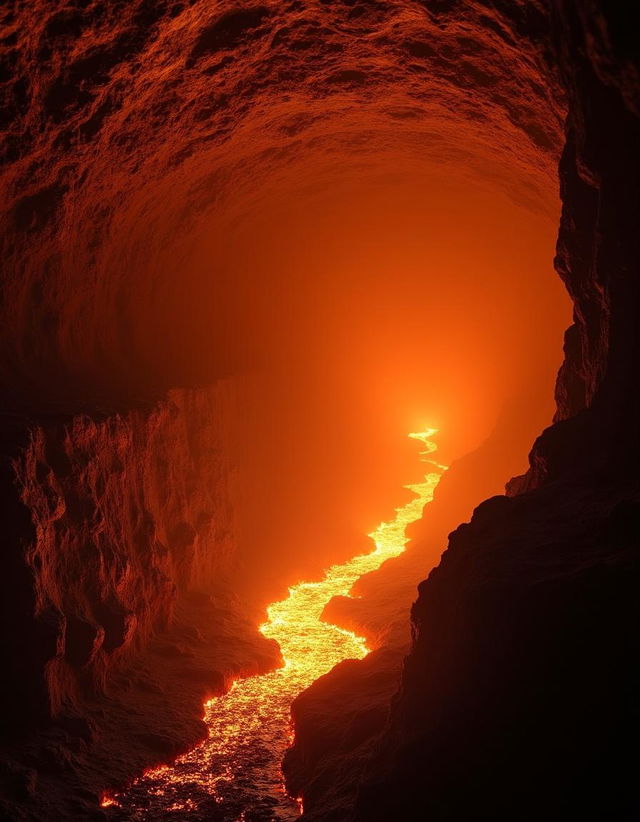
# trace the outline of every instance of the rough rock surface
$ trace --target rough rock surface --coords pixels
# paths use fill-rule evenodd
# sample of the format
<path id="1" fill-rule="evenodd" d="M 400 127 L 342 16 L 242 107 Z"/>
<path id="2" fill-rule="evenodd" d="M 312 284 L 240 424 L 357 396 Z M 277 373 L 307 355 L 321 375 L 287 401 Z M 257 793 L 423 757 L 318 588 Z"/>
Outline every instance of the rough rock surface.
<path id="1" fill-rule="evenodd" d="M 469 521 L 479 498 L 502 492 L 505 477 L 515 472 L 527 457 L 520 451 L 527 435 L 535 435 L 521 410 L 536 400 L 528 398 L 505 408 L 494 432 L 478 449 L 453 463 L 442 477 L 424 517 L 409 529 L 411 541 L 406 552 L 358 581 L 353 592 L 355 598 L 334 598 L 324 610 L 323 618 L 367 637 L 370 647 L 378 649 L 361 662 L 352 661 L 321 678 L 297 699 L 293 707 L 295 740 L 282 766 L 289 790 L 304 795 L 305 816 L 310 819 L 342 821 L 346 806 L 353 804 L 362 775 L 385 726 L 391 697 L 399 688 L 404 657 L 410 649 L 411 636 L 410 613 L 418 584 L 438 562 L 449 534 L 462 521 Z M 348 729 L 353 727 L 362 731 L 351 733 Z"/>
<path id="2" fill-rule="evenodd" d="M 209 2 L 18 3 L 2 12 L 2 512 L 5 543 L 0 576 L 5 670 L 2 712 L 7 719 L 59 715 L 43 750 L 42 737 L 1 775 L 11 802 L 9 813 L 20 819 L 22 804 L 57 795 L 47 774 L 63 773 L 56 785 L 77 779 L 79 793 L 61 799 L 54 818 L 90 818 L 104 764 L 116 761 L 129 703 L 158 712 L 168 693 L 133 699 L 109 710 L 109 683 L 140 681 L 132 690 L 149 688 L 157 630 L 175 610 L 173 649 L 193 668 L 192 619 L 185 591 L 221 571 L 228 556 L 225 478 L 195 458 L 212 443 L 192 441 L 193 431 L 176 407 L 182 400 L 157 400 L 167 388 L 214 380 L 238 366 L 243 354 L 209 344 L 220 317 L 210 310 L 201 273 L 187 277 L 182 263 L 198 233 L 214 216 L 223 236 L 238 217 L 239 205 L 255 198 L 285 198 L 293 185 L 314 183 L 321 167 L 325 186 L 349 170 L 438 175 L 499 187 L 539 211 L 552 199 L 566 101 L 571 108 L 560 175 L 564 205 L 557 264 L 576 304 L 576 323 L 566 337 L 566 360 L 558 383 L 558 421 L 536 444 L 527 476 L 511 484 L 510 496 L 484 504 L 425 585 L 415 610 L 416 642 L 379 756 L 373 764 L 355 810 L 356 818 L 631 818 L 637 811 L 626 791 L 629 762 L 619 754 L 633 730 L 637 617 L 628 595 L 638 574 L 628 530 L 636 527 L 638 453 L 638 67 L 624 8 L 590 0 L 269 1 L 260 5 Z M 190 708 L 168 719 L 174 732 L 130 744 L 136 764 L 173 752 L 201 731 L 193 720 L 206 686 L 201 675 L 194 689 L 174 687 Z M 198 549 L 202 539 L 217 539 L 220 550 L 208 555 Z M 571 811 L 549 801 L 561 788 Z M 241 670 L 238 659 L 210 666 Z M 96 594 L 90 581 L 97 576 L 105 588 Z M 171 472 L 174 497 L 162 483 Z"/>
<path id="3" fill-rule="evenodd" d="M 462 522 L 468 521 L 479 500 L 504 491 L 504 479 L 526 464 L 526 444 L 538 433 L 523 410 L 540 401 L 540 397 L 526 397 L 505 406 L 493 432 L 481 446 L 463 457 L 454 461 L 443 474 L 423 518 L 408 528 L 410 542 L 405 553 L 385 563 L 380 569 L 359 579 L 353 590 L 353 597 L 333 599 L 325 608 L 324 615 L 331 622 L 355 629 L 367 637 L 372 647 L 391 646 L 396 648 L 408 646 L 410 639 L 409 613 L 416 595 L 417 585 L 438 562 L 449 534 Z"/>
<path id="4" fill-rule="evenodd" d="M 635 789 L 633 742 L 638 733 L 640 669 L 638 665 L 640 494 L 636 468 L 638 459 L 638 233 L 640 177 L 637 149 L 640 139 L 638 53 L 629 38 L 624 12 L 605 5 L 559 0 L 548 5 L 553 47 L 568 96 L 567 142 L 560 167 L 563 208 L 556 265 L 575 303 L 575 325 L 567 332 L 564 362 L 557 381 L 557 421 L 534 443 L 528 474 L 509 482 L 508 495 L 487 500 L 452 535 L 439 566 L 422 585 L 413 612 L 414 641 L 387 724 L 366 767 L 350 767 L 359 786 L 326 786 L 318 801 L 317 761 L 295 785 L 308 800 L 305 817 L 375 822 L 392 819 L 636 819 L 640 810 Z M 337 743 L 334 752 L 322 748 L 322 771 L 331 772 L 333 758 L 345 772 L 343 752 Z M 340 688 L 351 688 L 338 682 L 330 697 L 340 705 Z M 303 739 L 303 746 L 313 749 L 313 737 Z"/>
<path id="5" fill-rule="evenodd" d="M 100 690 L 112 661 L 138 647 L 154 630 L 168 626 L 177 594 L 222 578 L 230 563 L 233 520 L 230 468 L 221 450 L 231 409 L 223 387 L 205 392 L 179 391 L 152 409 L 113 416 L 98 422 L 86 416 L 32 426 L 20 432 L 24 439 L 6 469 L 14 472 L 15 504 L 30 512 L 31 526 L 20 541 L 6 546 L 5 555 L 18 554 L 15 562 L 25 562 L 24 576 L 33 593 L 24 625 L 8 619 L 4 625 L 13 623 L 9 640 L 40 648 L 40 655 L 5 654 L 5 658 L 29 666 L 3 678 L 3 709 L 9 717 L 16 715 L 16 703 L 24 694 L 24 682 L 40 683 L 47 693 L 41 711 L 54 715 L 74 703 L 77 689 Z M 11 613 L 15 581 L 5 575 L 7 617 Z M 214 418 L 218 424 L 202 424 Z"/>
<path id="6" fill-rule="evenodd" d="M 287 752 L 283 764 L 287 788 L 294 795 L 304 795 L 304 819 L 340 822 L 345 818 L 345 810 L 353 801 L 356 789 L 371 757 L 372 749 L 386 726 L 391 698 L 397 689 L 406 648 L 386 648 L 371 652 L 363 661 L 348 660 L 338 665 L 328 674 L 317 680 L 295 700 L 292 706 L 292 718 L 295 729 L 295 745 Z"/>
<path id="7" fill-rule="evenodd" d="M 468 2 L 269 0 L 263 3 L 195 2 L 67 3 L 40 1 L 6 10 L 2 22 L 4 164 L 1 168 L 4 283 L 0 312 L 4 357 L 0 363 L 0 384 L 14 407 L 37 403 L 70 409 L 119 406 L 189 381 L 211 379 L 236 367 L 243 351 L 225 352 L 213 336 L 226 326 L 210 297 L 211 273 L 190 272 L 184 263 L 194 238 L 213 226 L 223 238 L 255 203 L 267 201 L 272 209 L 296 187 L 336 187 L 348 175 L 390 175 L 453 178 L 500 189 L 540 210 L 554 210 L 556 192 L 555 165 L 561 146 L 563 107 L 559 86 L 548 65 L 548 22 L 541 0 L 514 3 Z M 249 339 L 235 327 L 235 347 Z"/>
<path id="8" fill-rule="evenodd" d="M 167 763 L 207 736 L 208 729 L 202 718 L 204 700 L 224 693 L 234 679 L 269 670 L 281 663 L 277 647 L 255 633 L 255 617 L 246 617 L 246 604 L 238 600 L 234 594 L 218 587 L 212 593 L 183 595 L 178 599 L 169 631 L 158 631 L 129 656 L 111 663 L 102 692 L 85 696 L 50 722 L 4 734 L 0 748 L 0 819 L 48 822 L 53 819 L 104 820 L 108 817 L 99 808 L 105 790 L 120 788 L 150 766 Z"/>
<path id="9" fill-rule="evenodd" d="M 95 420 L 87 416 L 7 425 L 2 457 L 4 532 L 1 581 L 2 700 L 3 770 L 0 780 L 9 818 L 19 818 L 22 805 L 32 807 L 32 819 L 88 813 L 89 791 L 96 797 L 105 784 L 122 781 L 149 763 L 166 759 L 203 735 L 202 704 L 207 695 L 223 692 L 230 677 L 278 664 L 278 650 L 255 632 L 255 615 L 228 593 L 228 575 L 233 556 L 233 472 L 223 447 L 233 420 L 232 393 L 224 383 L 212 388 L 175 391 L 153 407 Z"/>

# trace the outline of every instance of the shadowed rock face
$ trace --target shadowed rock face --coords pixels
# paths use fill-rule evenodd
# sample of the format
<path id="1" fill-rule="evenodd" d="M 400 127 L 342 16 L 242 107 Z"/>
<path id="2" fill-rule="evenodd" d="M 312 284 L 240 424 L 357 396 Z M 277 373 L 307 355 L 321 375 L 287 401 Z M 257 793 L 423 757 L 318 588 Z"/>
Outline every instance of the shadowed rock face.
<path id="1" fill-rule="evenodd" d="M 463 521 L 470 520 L 477 503 L 485 494 L 500 493 L 504 488 L 504 477 L 516 471 L 522 458 L 517 445 L 522 435 L 520 428 L 526 421 L 522 405 L 506 410 L 492 434 L 480 448 L 451 464 L 444 474 L 422 519 L 408 529 L 411 540 L 405 553 L 358 581 L 353 592 L 356 598 L 334 598 L 325 609 L 324 616 L 330 621 L 367 636 L 370 647 L 377 649 L 362 662 L 351 661 L 318 680 L 293 703 L 292 712 L 295 729 L 295 741 L 284 760 L 283 769 L 289 790 L 304 795 L 305 818 L 342 821 L 354 803 L 360 782 L 388 720 L 391 698 L 399 689 L 404 660 L 411 644 L 410 613 L 418 585 L 430 568 L 438 564 L 449 534 Z"/>
<path id="2" fill-rule="evenodd" d="M 640 493 L 635 467 L 638 459 L 638 265 L 639 171 L 636 147 L 640 138 L 638 54 L 627 39 L 625 18 L 597 3 L 567 2 L 549 4 L 553 47 L 569 99 L 567 141 L 560 167 L 563 208 L 556 265 L 575 302 L 575 324 L 567 333 L 564 364 L 557 380 L 557 422 L 534 443 L 529 473 L 508 483 L 508 496 L 495 497 L 478 506 L 470 522 L 455 530 L 439 565 L 421 585 L 413 611 L 414 641 L 386 727 L 379 722 L 363 764 L 363 751 L 354 745 L 346 766 L 340 743 L 302 764 L 293 757 L 292 776 L 298 789 L 309 792 L 308 819 L 374 822 L 391 819 L 636 819 L 640 809 L 635 788 L 633 741 L 638 732 L 638 560 Z M 352 790 L 312 781 L 322 769 L 329 773 L 335 762 L 360 785 Z M 336 680 L 331 697 L 340 705 L 340 690 L 367 680 L 362 671 L 347 684 Z M 302 716 L 300 748 L 315 750 L 313 732 L 308 733 Z"/>

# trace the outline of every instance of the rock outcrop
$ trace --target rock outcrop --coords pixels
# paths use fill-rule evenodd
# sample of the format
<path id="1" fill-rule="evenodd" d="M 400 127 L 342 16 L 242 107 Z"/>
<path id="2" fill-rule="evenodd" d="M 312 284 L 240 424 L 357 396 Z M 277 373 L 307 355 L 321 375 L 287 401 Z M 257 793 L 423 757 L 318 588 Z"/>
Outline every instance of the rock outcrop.
<path id="1" fill-rule="evenodd" d="M 306 818 L 340 821 L 355 799 L 360 782 L 387 722 L 391 698 L 400 686 L 404 658 L 410 649 L 411 637 L 410 613 L 418 584 L 439 561 L 450 532 L 470 519 L 479 499 L 503 491 L 504 479 L 526 463 L 526 447 L 535 433 L 524 410 L 537 400 L 529 397 L 506 406 L 493 433 L 478 449 L 452 463 L 441 479 L 423 518 L 409 527 L 410 542 L 406 552 L 357 582 L 351 598 L 334 598 L 326 607 L 323 616 L 329 621 L 366 636 L 370 647 L 376 649 L 363 661 L 351 661 L 319 679 L 294 702 L 292 714 L 295 728 L 295 740 L 282 764 L 289 791 L 303 794 Z"/>
<path id="2" fill-rule="evenodd" d="M 200 717 L 205 696 L 223 692 L 231 678 L 278 664 L 278 649 L 255 632 L 256 616 L 230 594 L 229 573 L 234 555 L 234 472 L 226 449 L 233 424 L 233 392 L 227 383 L 210 388 L 175 391 L 151 407 L 99 419 L 86 416 L 25 422 L 19 419 L 6 426 L 2 457 L 4 542 L 0 568 L 2 615 L 1 630 L 3 669 L 0 700 L 3 737 L 1 784 L 9 818 L 19 818 L 21 803 L 32 807 L 33 819 L 64 818 L 78 802 L 78 814 L 88 813 L 86 791 L 94 791 L 94 808 L 101 788 L 124 780 L 149 763 L 167 759 L 206 733 Z M 35 782 L 25 793 L 20 786 L 32 771 Z"/>
<path id="3" fill-rule="evenodd" d="M 304 797 L 309 791 L 306 819 L 369 822 L 421 818 L 433 820 L 636 819 L 640 810 L 635 789 L 633 742 L 638 733 L 640 668 L 638 664 L 640 489 L 637 477 L 638 451 L 638 234 L 640 175 L 637 147 L 640 142 L 638 53 L 630 39 L 624 12 L 599 3 L 559 0 L 547 4 L 553 59 L 560 69 L 569 104 L 566 145 L 560 167 L 563 208 L 556 265 L 575 303 L 575 323 L 566 335 L 565 360 L 558 377 L 556 422 L 534 443 L 528 473 L 509 482 L 506 496 L 496 496 L 479 505 L 470 521 L 453 532 L 440 564 L 421 585 L 413 611 L 414 641 L 384 731 L 378 727 L 365 764 L 350 768 L 358 787 L 328 786 L 317 802 L 311 770 L 294 784 Z M 337 743 L 334 752 L 323 750 L 325 770 L 345 755 Z"/>

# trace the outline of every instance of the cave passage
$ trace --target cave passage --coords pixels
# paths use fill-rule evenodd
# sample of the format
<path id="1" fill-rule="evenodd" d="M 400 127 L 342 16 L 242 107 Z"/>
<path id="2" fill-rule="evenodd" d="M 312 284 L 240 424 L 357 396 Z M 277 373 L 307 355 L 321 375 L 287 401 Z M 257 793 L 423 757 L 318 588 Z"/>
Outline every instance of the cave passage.
<path id="1" fill-rule="evenodd" d="M 0 329 L 7 354 L 0 367 L 10 406 L 35 413 L 96 415 L 153 404 L 168 390 L 233 381 L 240 398 L 232 414 L 238 436 L 222 435 L 218 449 L 236 471 L 234 546 L 222 562 L 251 601 L 272 602 L 289 584 L 348 558 L 343 549 L 370 528 L 411 465 L 411 454 L 395 445 L 398 431 L 417 430 L 426 418 L 445 432 L 441 445 L 447 463 L 478 446 L 491 432 L 506 403 L 527 396 L 518 414 L 527 421 L 505 476 L 524 468 L 527 447 L 553 414 L 552 390 L 571 304 L 552 268 L 559 211 L 557 164 L 562 144 L 564 100 L 536 42 L 530 42 L 507 12 L 469 3 L 460 13 L 447 3 L 291 2 L 158 4 L 93 4 L 85 11 L 41 1 L 35 27 L 26 10 L 14 24 L 25 74 L 36 74 L 29 111 L 14 124 L 21 157 L 7 169 L 6 266 L 9 273 Z M 216 540 L 202 532 L 209 510 L 175 516 L 158 539 L 185 565 L 184 521 L 222 558 Z M 212 581 L 195 571 L 192 575 L 201 590 Z M 129 596 L 122 609 L 140 608 Z M 153 517 L 155 499 L 143 503 Z"/>
<path id="2" fill-rule="evenodd" d="M 150 770 L 127 790 L 105 798 L 101 805 L 117 819 L 177 818 L 181 811 L 190 819 L 201 817 L 224 820 L 250 819 L 293 820 L 302 813 L 302 802 L 287 795 L 283 785 L 281 763 L 286 749 L 291 742 L 290 709 L 293 699 L 312 683 L 343 660 L 364 658 L 370 650 L 365 639 L 353 632 L 323 620 L 323 610 L 333 596 L 349 596 L 355 581 L 378 568 L 386 561 L 403 553 L 409 540 L 405 533 L 407 526 L 421 518 L 425 505 L 432 501 L 434 492 L 446 467 L 429 457 L 438 447 L 433 439 L 436 428 L 408 435 L 424 445 L 419 459 L 430 467 L 421 481 L 404 487 L 412 493 L 412 499 L 395 509 L 395 518 L 379 525 L 369 536 L 375 546 L 374 550 L 329 568 L 321 581 L 300 583 L 290 588 L 288 598 L 268 606 L 268 620 L 259 628 L 265 636 L 278 642 L 285 665 L 275 671 L 235 682 L 227 694 L 206 703 L 204 716 L 210 733 L 204 742 L 169 765 Z"/>
<path id="3" fill-rule="evenodd" d="M 363 822 L 384 819 L 385 794 L 408 797 L 423 786 L 423 772 L 410 779 L 414 717 L 421 715 L 432 786 L 443 792 L 461 770 L 484 786 L 480 768 L 439 756 L 456 732 L 457 711 L 438 742 L 440 699 L 459 699 L 430 660 L 450 660 L 450 680 L 470 689 L 467 716 L 478 718 L 477 739 L 485 740 L 481 719 L 508 702 L 492 697 L 489 711 L 475 711 L 477 683 L 507 683 L 498 664 L 478 677 L 471 662 L 494 657 L 466 651 L 485 629 L 487 648 L 504 627 L 506 670 L 512 613 L 530 626 L 517 582 L 535 577 L 537 548 L 523 532 L 528 495 L 567 474 L 570 491 L 602 481 L 605 445 L 589 431 L 610 432 L 636 409 L 625 349 L 637 345 L 636 291 L 627 283 L 640 255 L 624 238 L 637 235 L 636 146 L 617 153 L 636 133 L 636 70 L 611 62 L 596 0 L 132 0 L 34 0 L 0 16 L 0 92 L 8 105 L 0 130 L 6 149 L 0 163 L 0 343 L 0 488 L 6 547 L 0 553 L 0 719 L 7 729 L 6 797 L 0 794 L 0 817 L 44 822 L 92 818 L 291 819 L 302 809 L 281 787 L 304 798 L 305 820 L 353 806 L 380 738 L 390 752 L 372 787 Z M 361 718 L 336 689 L 359 699 L 369 735 L 356 752 L 341 749 L 343 717 Z M 415 696 L 399 719 L 388 712 L 414 638 L 423 638 L 408 676 Z M 415 468 L 417 439 L 429 472 L 391 519 L 390 501 Z M 549 760 L 541 732 L 542 757 L 525 741 L 508 763 Z M 393 739 L 371 719 L 370 706 L 399 729 Z M 420 714 L 423 683 L 432 688 L 432 713 Z M 558 504 L 558 534 L 543 545 L 568 546 Z M 366 694 L 374 670 L 389 692 Z M 507 574 L 513 574 L 513 600 L 493 608 L 505 594 Z M 478 741 L 479 760 L 503 747 Z M 461 522 L 457 552 L 445 548 Z M 535 692 L 523 667 L 521 693 Z M 600 530 L 617 538 L 616 518 Z M 514 781 L 497 777 L 495 795 Z M 430 460 L 436 428 L 439 462 Z M 627 445 L 609 449 L 622 461 Z"/>

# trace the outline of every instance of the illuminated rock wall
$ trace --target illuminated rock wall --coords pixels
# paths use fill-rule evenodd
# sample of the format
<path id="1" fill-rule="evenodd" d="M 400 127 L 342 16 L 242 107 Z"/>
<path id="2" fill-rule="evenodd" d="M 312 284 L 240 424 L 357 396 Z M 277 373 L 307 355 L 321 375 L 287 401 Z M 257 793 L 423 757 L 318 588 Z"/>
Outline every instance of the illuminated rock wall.
<path id="1" fill-rule="evenodd" d="M 189 407 L 176 411 L 160 398 L 171 387 L 209 382 L 244 368 L 256 353 L 242 346 L 257 335 L 242 311 L 224 313 L 225 301 L 210 287 L 217 271 L 190 268 L 189 255 L 197 238 L 213 229 L 223 238 L 257 206 L 276 207 L 302 186 L 329 189 L 346 178 L 392 175 L 431 180 L 441 176 L 504 192 L 539 213 L 554 213 L 555 164 L 560 151 L 563 104 L 558 79 L 548 61 L 546 18 L 538 3 L 506 3 L 507 11 L 482 3 L 268 2 L 262 5 L 156 2 L 64 4 L 40 1 L 4 14 L 1 40 L 4 152 L 0 180 L 3 196 L 0 382 L 5 402 L 7 541 L 7 625 L 19 611 L 21 629 L 8 631 L 9 689 L 25 675 L 36 691 L 46 666 L 48 686 L 34 701 L 57 709 L 76 689 L 76 667 L 90 684 L 99 686 L 109 659 L 122 654 L 170 613 L 174 588 L 202 578 L 230 557 L 217 463 L 200 463 L 193 439 L 217 440 L 217 417 Z M 18 493 L 31 511 L 28 516 L 15 495 L 12 461 L 18 460 Z M 207 559 L 201 545 L 214 541 L 215 549 Z"/>
<path id="2" fill-rule="evenodd" d="M 102 416 L 153 403 L 174 387 L 206 384 L 281 357 L 287 375 L 291 351 L 304 384 L 265 381 L 265 393 L 290 391 L 293 401 L 272 406 L 274 437 L 259 397 L 250 397 L 260 423 L 248 460 L 262 461 L 249 492 L 254 501 L 242 548 L 246 570 L 260 568 L 260 553 L 270 554 L 265 573 L 318 572 L 296 558 L 301 539 L 314 539 L 308 557 L 365 537 L 367 522 L 376 522 L 397 482 L 363 466 L 378 445 L 361 418 L 384 416 L 386 397 L 374 409 L 368 383 L 384 394 L 376 358 L 386 358 L 374 314 L 395 305 L 397 326 L 403 322 L 396 300 L 372 299 L 363 328 L 376 340 L 376 348 L 359 339 L 359 293 L 367 293 L 368 259 L 348 264 L 362 273 L 343 290 L 353 296 L 335 311 L 332 290 L 341 294 L 342 283 L 330 260 L 319 272 L 295 257 L 293 283 L 277 279 L 286 247 L 275 253 L 270 268 L 253 275 L 254 258 L 243 261 L 244 280 L 226 257 L 251 246 L 255 215 L 275 214 L 295 202 L 314 230 L 314 197 L 325 196 L 317 211 L 332 211 L 344 188 L 378 184 L 394 192 L 406 185 L 428 192 L 433 212 L 443 200 L 467 203 L 466 191 L 505 195 L 502 210 L 523 206 L 521 224 L 546 219 L 545 243 L 558 205 L 556 167 L 562 146 L 563 96 L 549 53 L 545 16 L 539 3 L 306 2 L 271 0 L 263 4 L 152 2 L 67 4 L 40 0 L 6 12 L 1 25 L 4 159 L 0 171 L 3 274 L 0 296 L 0 384 L 6 410 L 19 415 Z M 304 334 L 313 327 L 317 348 L 336 346 L 329 365 L 315 377 Z M 420 313 L 415 312 L 413 345 L 392 353 L 404 372 L 409 351 L 425 363 Z M 392 435 L 405 436 L 404 420 L 387 420 L 379 465 L 390 462 Z M 398 417 L 425 412 L 404 398 L 407 378 L 398 390 Z M 307 446 L 309 426 L 326 426 L 326 445 Z M 318 505 L 288 505 L 306 482 Z M 291 459 L 275 476 L 272 463 L 309 450 L 308 461 Z M 317 393 L 300 409 L 296 403 L 311 382 Z M 353 379 L 334 376 L 346 361 L 353 368 Z M 282 247 L 302 224 L 280 230 Z M 464 193 L 458 198 L 440 193 L 445 183 Z M 360 408 L 345 391 L 358 382 Z M 285 296 L 299 292 L 308 296 L 290 306 Z M 414 265 L 424 287 L 426 263 Z M 321 475 L 341 460 L 329 483 Z M 387 337 L 397 341 L 400 330 L 388 325 Z M 320 303 L 327 316 L 311 317 Z M 510 257 L 495 243 L 496 258 Z M 317 407 L 325 401 L 335 419 Z M 463 217 L 457 231 L 465 246 Z"/>
<path id="3" fill-rule="evenodd" d="M 549 43 L 543 7 L 538 1 L 497 4 L 445 2 L 268 2 L 262 5 L 150 3 L 64 5 L 43 0 L 4 15 L 2 55 L 5 67 L 5 158 L 2 172 L 4 284 L 0 309 L 3 351 L 0 378 L 12 406 L 53 406 L 65 410 L 121 407 L 174 386 L 233 371 L 247 354 L 237 346 L 250 332 L 239 315 L 227 330 L 211 291 L 211 279 L 190 271 L 185 261 L 194 238 L 215 226 L 222 235 L 265 201 L 271 209 L 304 186 L 328 189 L 349 177 L 395 175 L 429 179 L 433 175 L 500 189 L 540 212 L 553 212 L 556 194 L 555 165 L 560 150 L 563 108 L 558 83 L 547 62 Z"/>
<path id="4" fill-rule="evenodd" d="M 232 415 L 232 392 L 223 384 L 210 390 L 177 390 L 151 408 L 98 419 L 81 416 L 14 429 L 13 455 L 3 459 L 5 504 L 13 508 L 2 562 L 20 573 L 3 570 L 3 630 L 5 668 L 3 710 L 8 721 L 25 722 L 26 712 L 33 718 L 78 710 L 83 696 L 98 694 L 108 682 L 112 669 L 143 648 L 151 634 L 169 628 L 176 603 L 185 593 L 204 588 L 212 592 L 228 572 L 233 555 L 232 470 L 222 445 L 229 440 Z"/>

